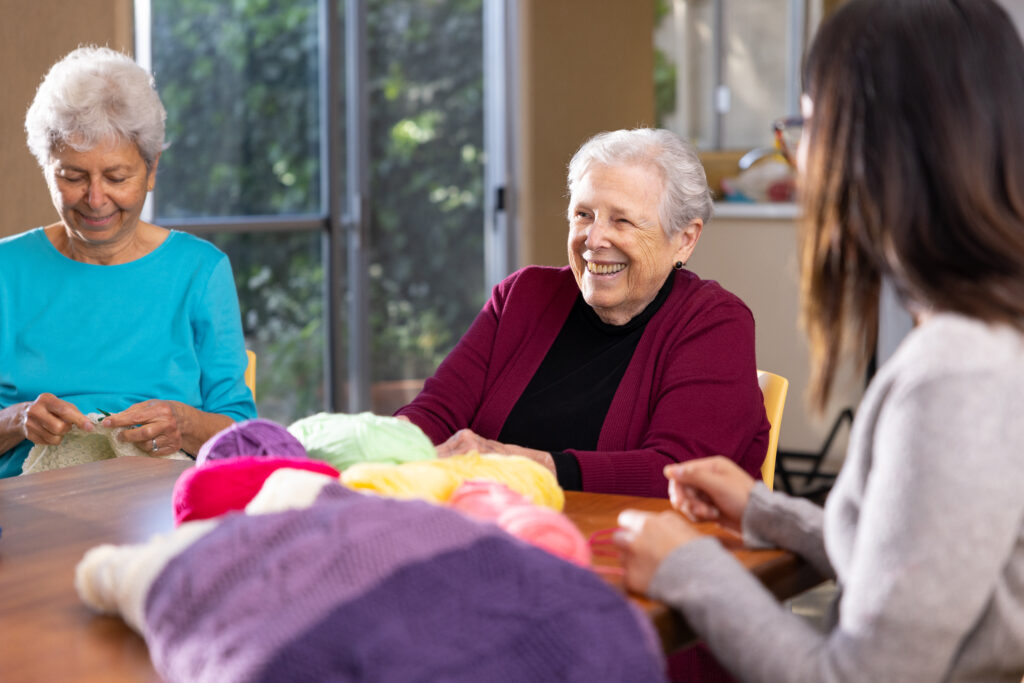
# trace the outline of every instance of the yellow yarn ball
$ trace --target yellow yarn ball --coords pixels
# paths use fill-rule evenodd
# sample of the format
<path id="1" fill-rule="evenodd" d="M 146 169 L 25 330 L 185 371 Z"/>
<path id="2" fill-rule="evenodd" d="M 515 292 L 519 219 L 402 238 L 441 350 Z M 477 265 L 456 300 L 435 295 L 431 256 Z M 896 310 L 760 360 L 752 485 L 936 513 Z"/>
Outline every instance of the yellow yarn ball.
<path id="1" fill-rule="evenodd" d="M 357 463 L 342 471 L 341 483 L 354 489 L 370 491 L 383 496 L 404 499 L 421 499 L 436 503 L 444 503 L 451 495 L 460 482 L 451 472 L 433 466 L 436 461 L 426 461 L 401 464 L 375 463 Z"/>
<path id="2" fill-rule="evenodd" d="M 369 491 L 385 496 L 399 498 L 416 498 L 438 503 L 446 503 L 458 485 L 467 480 L 483 480 L 503 483 L 535 504 L 561 511 L 564 506 L 564 494 L 553 474 L 543 466 L 526 457 L 471 453 L 435 460 L 400 464 L 360 463 L 353 465 L 342 472 L 341 482 L 351 488 Z"/>

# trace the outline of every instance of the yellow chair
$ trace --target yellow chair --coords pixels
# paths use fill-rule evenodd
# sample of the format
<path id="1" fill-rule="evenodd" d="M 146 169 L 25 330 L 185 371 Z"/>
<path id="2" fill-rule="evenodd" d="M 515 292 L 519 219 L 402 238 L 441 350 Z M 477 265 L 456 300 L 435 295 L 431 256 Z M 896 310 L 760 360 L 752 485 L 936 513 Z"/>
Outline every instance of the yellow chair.
<path id="1" fill-rule="evenodd" d="M 769 489 L 773 489 L 777 449 L 783 411 L 789 382 L 786 378 L 769 372 L 758 370 L 758 381 L 763 397 L 766 413 L 770 424 L 769 441 L 765 458 L 761 470 L 763 480 Z"/>
<path id="2" fill-rule="evenodd" d="M 251 392 L 255 402 L 256 390 L 256 354 L 252 351 L 247 349 L 246 351 L 248 362 L 244 375 L 244 382 Z"/>

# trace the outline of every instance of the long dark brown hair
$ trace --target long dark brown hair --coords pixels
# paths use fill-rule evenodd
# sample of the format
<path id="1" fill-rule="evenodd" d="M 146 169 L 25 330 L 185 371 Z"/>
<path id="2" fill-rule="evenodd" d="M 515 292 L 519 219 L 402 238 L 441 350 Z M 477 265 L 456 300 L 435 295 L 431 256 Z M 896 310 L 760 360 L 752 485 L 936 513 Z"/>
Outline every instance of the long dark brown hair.
<path id="1" fill-rule="evenodd" d="M 813 369 L 808 398 L 813 408 L 823 410 L 845 351 L 852 353 L 862 369 L 875 348 L 880 279 L 889 277 L 906 300 L 924 309 L 957 312 L 989 322 L 1005 322 L 1024 330 L 1024 49 L 1008 15 L 991 0 L 852 0 L 822 25 L 805 62 L 805 90 L 814 106 L 803 137 L 808 144 L 801 182 L 803 217 L 801 236 L 802 322 L 810 343 Z"/>

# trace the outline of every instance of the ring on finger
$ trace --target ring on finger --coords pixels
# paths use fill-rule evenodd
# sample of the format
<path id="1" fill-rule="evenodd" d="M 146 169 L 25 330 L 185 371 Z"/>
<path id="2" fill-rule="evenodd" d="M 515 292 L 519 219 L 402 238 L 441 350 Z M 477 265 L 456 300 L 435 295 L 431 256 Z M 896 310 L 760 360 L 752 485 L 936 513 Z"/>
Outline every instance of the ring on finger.
<path id="1" fill-rule="evenodd" d="M 153 438 L 151 442 L 151 451 L 156 453 L 159 449 L 156 442 L 156 438 Z"/>

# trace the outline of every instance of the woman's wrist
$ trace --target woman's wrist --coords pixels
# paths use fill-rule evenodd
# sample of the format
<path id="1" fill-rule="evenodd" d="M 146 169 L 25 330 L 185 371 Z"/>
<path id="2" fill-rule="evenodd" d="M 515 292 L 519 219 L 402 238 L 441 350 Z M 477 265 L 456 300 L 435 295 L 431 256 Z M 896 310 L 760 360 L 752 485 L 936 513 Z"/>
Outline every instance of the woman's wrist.
<path id="1" fill-rule="evenodd" d="M 182 449 L 187 453 L 195 455 L 206 441 L 215 434 L 234 422 L 232 418 L 218 414 L 205 412 L 183 403 L 176 401 L 170 401 L 178 426 L 181 435 Z"/>
<path id="2" fill-rule="evenodd" d="M 0 409 L 0 453 L 4 453 L 21 443 L 26 438 L 23 413 L 29 402 L 22 402 Z"/>

